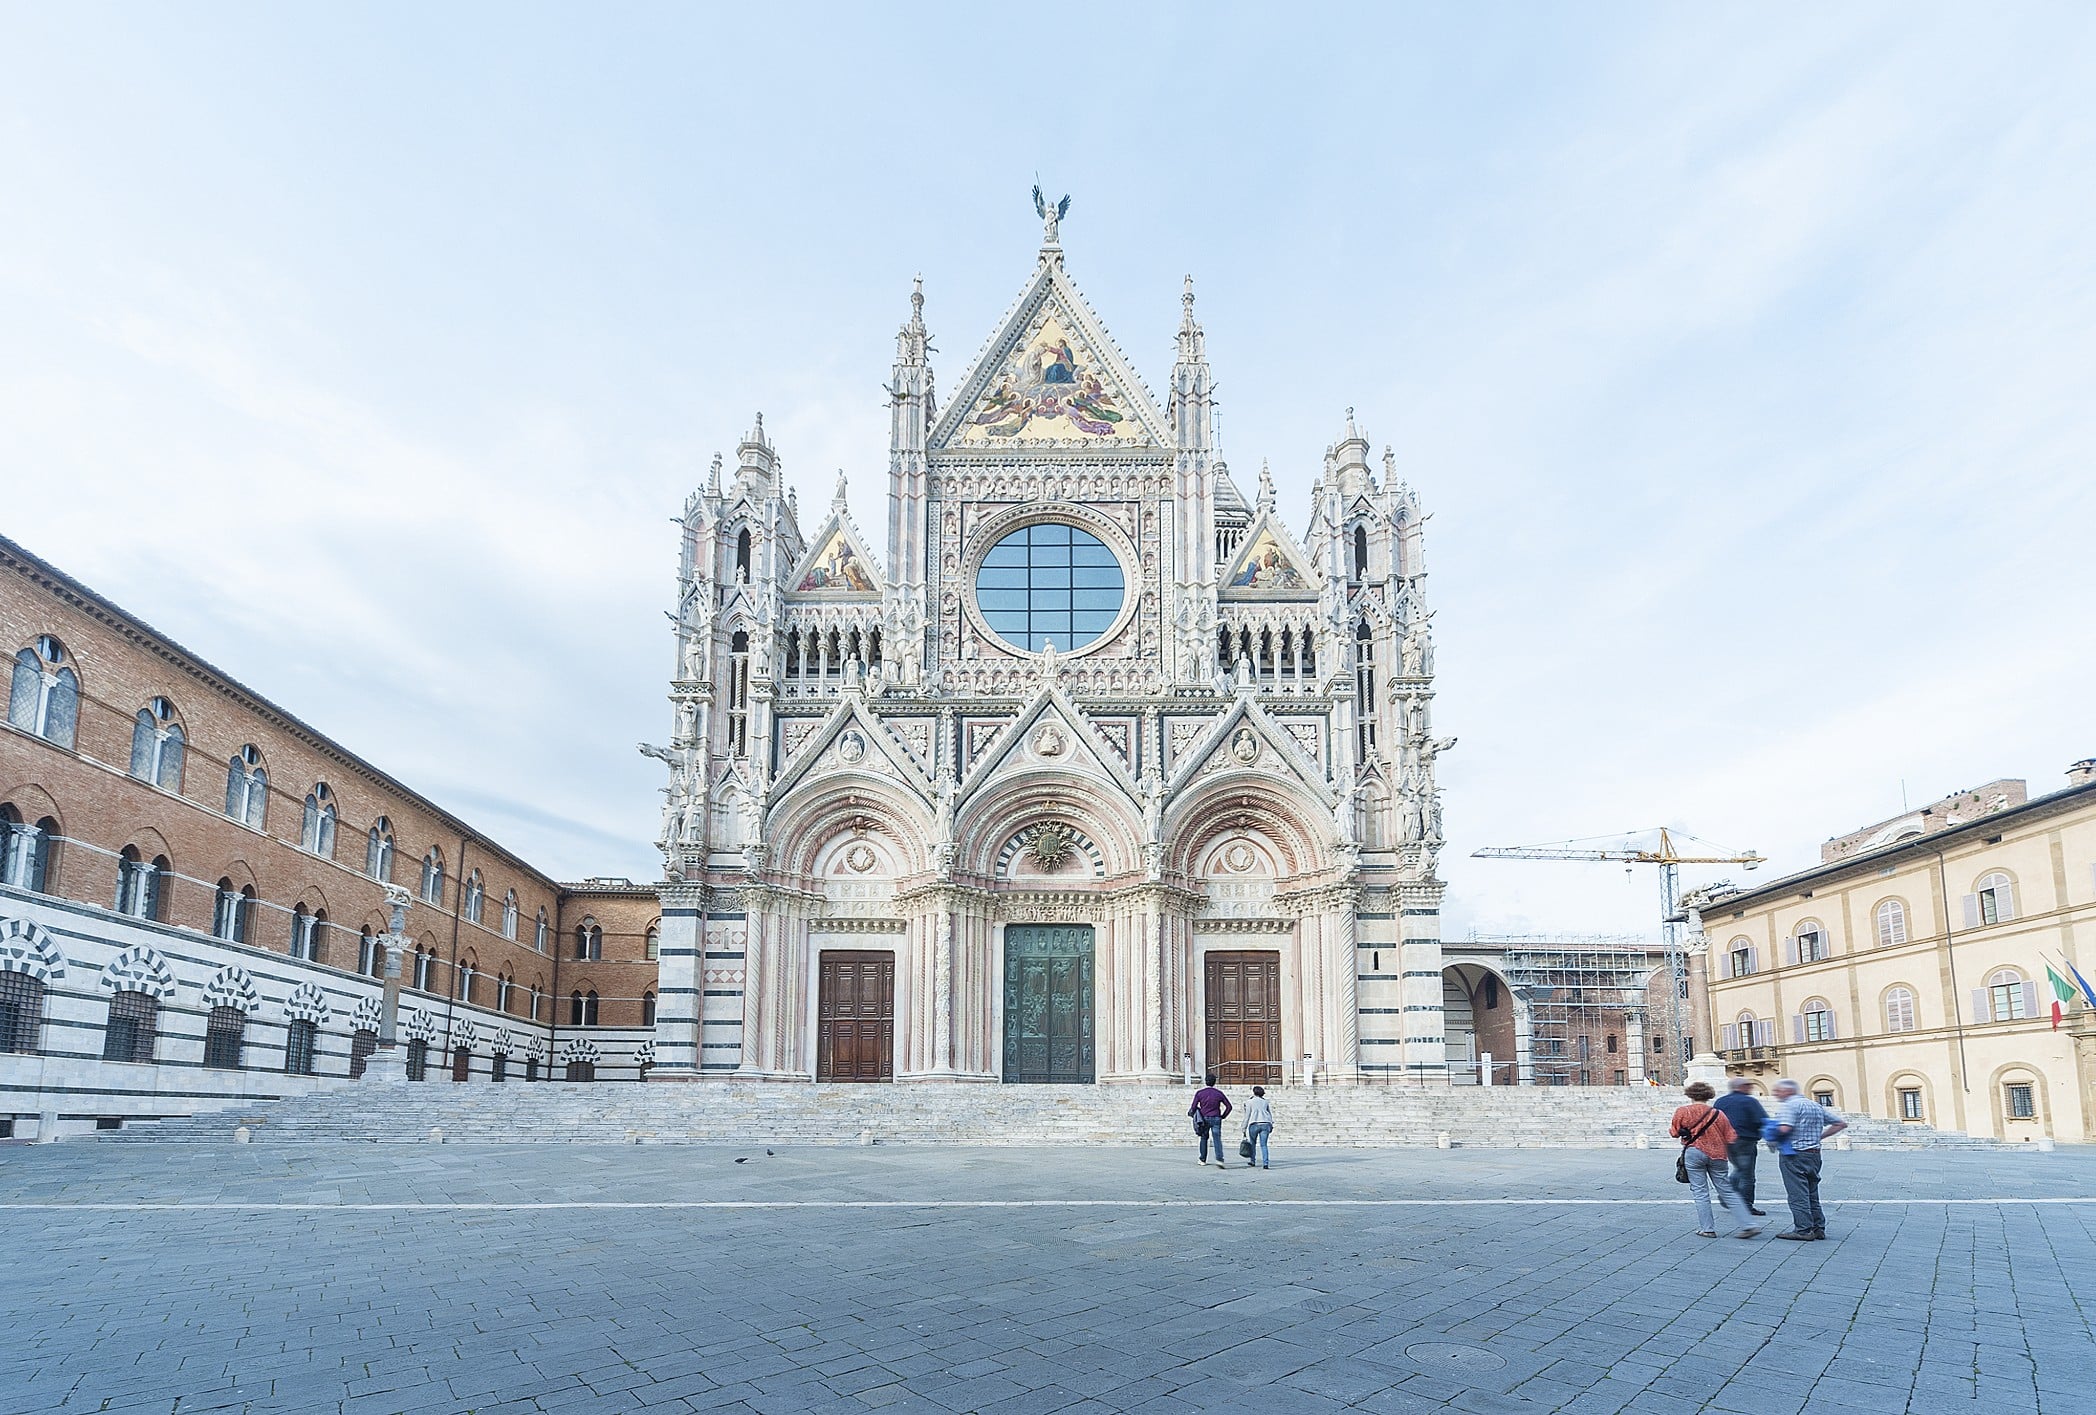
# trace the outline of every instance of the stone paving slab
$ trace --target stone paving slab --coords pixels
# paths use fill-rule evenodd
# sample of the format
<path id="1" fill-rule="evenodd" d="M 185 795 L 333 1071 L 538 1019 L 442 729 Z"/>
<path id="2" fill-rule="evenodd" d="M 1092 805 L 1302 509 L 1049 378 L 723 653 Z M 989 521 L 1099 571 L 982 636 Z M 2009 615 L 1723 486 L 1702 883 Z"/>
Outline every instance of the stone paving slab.
<path id="1" fill-rule="evenodd" d="M 914 1148 L 314 1146 L 0 1147 L 0 1272 L 0 1412 L 999 1411 L 1727 1412 L 1789 1415 L 2088 1410 L 2096 1260 L 2096 1155 L 1959 1152 L 1830 1156 L 1831 1242 L 1700 1240 L 1667 1152 L 1292 1151 L 1272 1173 L 1196 1167 L 1182 1151 Z"/>

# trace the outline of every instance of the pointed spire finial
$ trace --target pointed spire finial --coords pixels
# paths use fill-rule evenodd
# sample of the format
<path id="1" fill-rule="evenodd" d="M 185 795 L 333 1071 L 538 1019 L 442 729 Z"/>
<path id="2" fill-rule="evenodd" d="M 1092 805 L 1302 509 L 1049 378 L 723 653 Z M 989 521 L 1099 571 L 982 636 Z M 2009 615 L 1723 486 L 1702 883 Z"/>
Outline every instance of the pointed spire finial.
<path id="1" fill-rule="evenodd" d="M 1263 458 L 1259 475 L 1258 508 L 1262 511 L 1273 511 L 1277 501 L 1274 484 L 1271 477 L 1269 463 Z"/>
<path id="2" fill-rule="evenodd" d="M 723 455 L 717 450 L 712 457 L 708 478 L 709 490 L 717 494 L 720 490 Z"/>
<path id="3" fill-rule="evenodd" d="M 921 274 L 913 278 L 913 290 L 911 298 L 913 313 L 913 318 L 921 319 L 924 302 L 923 285 L 923 279 Z"/>

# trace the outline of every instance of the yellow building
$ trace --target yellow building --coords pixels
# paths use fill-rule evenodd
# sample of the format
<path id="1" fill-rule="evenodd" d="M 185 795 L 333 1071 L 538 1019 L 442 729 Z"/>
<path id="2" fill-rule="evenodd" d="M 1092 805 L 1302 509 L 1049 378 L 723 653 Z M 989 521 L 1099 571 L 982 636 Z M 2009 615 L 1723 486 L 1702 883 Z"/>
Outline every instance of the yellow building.
<path id="1" fill-rule="evenodd" d="M 1999 781 L 1826 843 L 1821 866 L 1753 890 L 1717 896 L 1700 909 L 1712 1019 L 1727 1072 L 1768 1081 L 1787 1075 L 1836 1108 L 2015 1140 L 2096 1141 L 2096 1014 L 2080 996 L 2059 1005 L 2047 965 L 2071 983 L 2070 965 L 2096 981 L 2096 760 L 2076 763 L 2063 790 L 2028 800 L 2021 782 Z"/>

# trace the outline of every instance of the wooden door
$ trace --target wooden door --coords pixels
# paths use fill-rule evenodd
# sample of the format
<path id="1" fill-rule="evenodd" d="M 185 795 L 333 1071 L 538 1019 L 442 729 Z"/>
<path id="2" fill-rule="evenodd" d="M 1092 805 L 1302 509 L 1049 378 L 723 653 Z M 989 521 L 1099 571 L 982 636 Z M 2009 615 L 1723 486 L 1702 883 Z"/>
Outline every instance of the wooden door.
<path id="1" fill-rule="evenodd" d="M 1278 1085 L 1282 1079 L 1280 1020 L 1279 954 L 1275 952 L 1211 952 L 1205 957 L 1206 1070 L 1214 1072 L 1222 1085 Z"/>
<path id="2" fill-rule="evenodd" d="M 1094 933 L 1090 926 L 1011 925 L 1006 928 L 1005 945 L 1003 1080 L 1008 1083 L 1091 1083 L 1094 1079 Z"/>
<path id="3" fill-rule="evenodd" d="M 894 956 L 893 952 L 825 951 L 820 955 L 817 1077 L 818 1081 L 857 1082 L 887 1082 L 893 1080 Z"/>

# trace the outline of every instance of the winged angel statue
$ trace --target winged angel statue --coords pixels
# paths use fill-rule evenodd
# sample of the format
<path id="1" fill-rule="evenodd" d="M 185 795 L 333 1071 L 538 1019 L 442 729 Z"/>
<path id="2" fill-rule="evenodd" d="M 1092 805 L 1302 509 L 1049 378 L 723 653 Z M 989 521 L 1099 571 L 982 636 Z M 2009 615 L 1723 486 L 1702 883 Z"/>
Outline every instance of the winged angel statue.
<path id="1" fill-rule="evenodd" d="M 1037 214 L 1045 222 L 1044 239 L 1045 244 L 1056 244 L 1059 240 L 1059 223 L 1069 210 L 1071 199 L 1067 193 L 1051 208 L 1037 181 L 1033 188 L 1033 199 Z"/>

